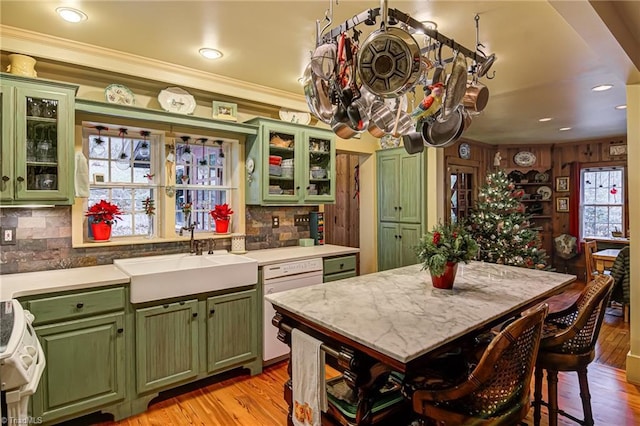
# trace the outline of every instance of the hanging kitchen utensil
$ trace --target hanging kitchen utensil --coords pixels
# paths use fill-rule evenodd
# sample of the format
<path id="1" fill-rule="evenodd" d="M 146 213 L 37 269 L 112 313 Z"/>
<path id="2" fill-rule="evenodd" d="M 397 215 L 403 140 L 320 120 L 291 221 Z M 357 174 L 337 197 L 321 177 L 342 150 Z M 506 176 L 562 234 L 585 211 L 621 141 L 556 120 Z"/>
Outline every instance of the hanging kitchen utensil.
<path id="1" fill-rule="evenodd" d="M 329 82 L 323 80 L 317 76 L 312 71 L 310 63 L 306 68 L 303 77 L 303 84 L 304 92 L 308 107 L 311 113 L 320 120 L 328 124 L 330 124 L 332 118 L 336 107 L 331 102 L 329 96 Z"/>
<path id="2" fill-rule="evenodd" d="M 408 154 L 414 154 L 422 152 L 424 149 L 424 143 L 422 133 L 413 131 L 415 132 L 410 132 L 402 136 L 403 144 L 405 149 Z"/>
<path id="3" fill-rule="evenodd" d="M 430 118 L 425 122 L 422 128 L 422 136 L 426 145 L 434 147 L 447 147 L 453 144 L 460 136 L 464 130 L 464 122 L 463 118 L 462 107 L 459 107 L 453 111 L 446 120 L 442 121 L 438 119 Z"/>
<path id="4" fill-rule="evenodd" d="M 481 83 L 480 83 L 475 79 L 467 82 L 467 87 L 462 100 L 462 104 L 464 105 L 465 109 L 473 113 L 478 113 L 484 110 L 488 102 L 489 96 L 489 91 L 487 87 Z"/>
<path id="5" fill-rule="evenodd" d="M 386 0 L 381 0 L 381 22 L 380 29 L 370 34 L 361 46 L 358 64 L 358 74 L 363 85 L 373 93 L 383 97 L 394 97 L 407 91 L 417 83 L 422 70 L 421 54 L 419 45 L 409 33 L 399 28 L 387 27 L 387 19 L 388 13 Z"/>
<path id="6" fill-rule="evenodd" d="M 332 43 L 326 43 L 317 47 L 313 53 L 311 59 L 311 67 L 316 76 L 320 77 L 322 79 L 327 81 L 332 77 L 335 72 L 337 57 L 337 46 Z"/>
<path id="7" fill-rule="evenodd" d="M 439 43 L 437 54 L 436 63 L 432 80 L 432 85 L 435 85 L 437 83 L 441 83 L 444 85 L 446 78 L 446 74 L 444 64 L 442 60 L 442 50 L 443 44 Z"/>
<path id="8" fill-rule="evenodd" d="M 390 108 L 384 101 L 377 99 L 372 103 L 370 111 L 370 133 L 378 138 L 383 136 L 376 136 L 382 132 L 382 135 L 391 133 L 395 122 L 395 116 Z M 375 126 L 371 130 L 371 122 Z"/>
<path id="9" fill-rule="evenodd" d="M 485 76 L 493 64 L 495 62 L 496 58 L 495 54 L 491 54 L 478 68 L 477 74 L 480 78 Z M 493 74 L 491 77 L 487 76 L 488 80 L 494 78 Z"/>
<path id="10" fill-rule="evenodd" d="M 446 120 L 449 115 L 458 108 L 464 96 L 466 89 L 467 75 L 467 66 L 465 56 L 459 52 L 458 52 L 455 57 L 452 71 L 447 81 L 444 102 L 444 106 L 441 110 L 438 120 Z"/>

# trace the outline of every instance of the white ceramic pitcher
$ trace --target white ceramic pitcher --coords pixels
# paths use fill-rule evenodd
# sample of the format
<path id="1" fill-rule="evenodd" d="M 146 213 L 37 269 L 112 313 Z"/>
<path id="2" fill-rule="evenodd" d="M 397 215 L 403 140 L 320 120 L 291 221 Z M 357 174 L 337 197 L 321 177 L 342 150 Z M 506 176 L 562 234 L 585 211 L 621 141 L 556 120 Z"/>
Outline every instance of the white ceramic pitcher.
<path id="1" fill-rule="evenodd" d="M 17 75 L 36 78 L 37 77 L 37 73 L 35 69 L 36 60 L 29 56 L 18 54 L 11 54 L 7 56 L 9 57 L 10 63 L 7 67 L 6 71 L 12 74 Z"/>

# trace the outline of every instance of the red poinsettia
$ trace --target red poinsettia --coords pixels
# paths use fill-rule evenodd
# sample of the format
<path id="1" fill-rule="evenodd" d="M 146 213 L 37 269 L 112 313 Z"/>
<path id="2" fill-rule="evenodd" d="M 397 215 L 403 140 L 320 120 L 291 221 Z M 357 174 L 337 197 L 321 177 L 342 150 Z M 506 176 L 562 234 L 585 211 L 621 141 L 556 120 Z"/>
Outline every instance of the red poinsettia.
<path id="1" fill-rule="evenodd" d="M 104 222 L 109 225 L 114 223 L 122 219 L 120 216 L 122 212 L 118 206 L 109 202 L 104 200 L 100 200 L 99 202 L 91 206 L 88 210 L 85 216 L 93 218 L 93 223 L 97 223 Z"/>
<path id="2" fill-rule="evenodd" d="M 214 210 L 210 210 L 210 214 L 214 220 L 230 220 L 230 216 L 234 213 L 227 203 L 219 205 L 215 205 Z"/>

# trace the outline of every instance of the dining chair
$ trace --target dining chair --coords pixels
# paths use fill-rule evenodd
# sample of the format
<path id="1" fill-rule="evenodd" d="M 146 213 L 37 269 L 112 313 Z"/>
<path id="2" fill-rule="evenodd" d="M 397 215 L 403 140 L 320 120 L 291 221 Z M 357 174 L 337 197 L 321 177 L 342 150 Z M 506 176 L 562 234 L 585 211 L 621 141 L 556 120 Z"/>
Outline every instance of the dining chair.
<path id="1" fill-rule="evenodd" d="M 613 301 L 622 305 L 623 315 L 623 319 L 625 323 L 629 323 L 630 293 L 630 250 L 629 246 L 625 246 L 619 253 L 614 262 L 611 268 L 611 275 L 614 279 L 614 283 L 611 298 L 613 305 Z"/>
<path id="2" fill-rule="evenodd" d="M 587 283 L 591 282 L 598 273 L 596 269 L 595 262 L 593 258 L 593 254 L 597 251 L 597 241 L 585 241 L 583 244 L 585 256 L 585 266 L 586 270 L 585 279 Z"/>
<path id="3" fill-rule="evenodd" d="M 587 375 L 587 367 L 594 358 L 596 343 L 613 286 L 613 277 L 605 275 L 599 275 L 586 285 L 584 290 L 571 306 L 561 311 L 550 313 L 544 323 L 544 333 L 537 356 L 535 372 L 534 409 L 534 425 L 540 425 L 542 405 L 548 406 L 549 426 L 558 426 L 558 413 L 582 425 L 594 425 L 593 421 Z M 584 418 L 581 420 L 559 409 L 557 393 L 558 371 L 576 371 L 578 375 Z M 548 402 L 542 401 L 542 388 L 543 370 L 547 370 Z"/>
<path id="4" fill-rule="evenodd" d="M 405 394 L 412 402 L 413 411 L 420 415 L 422 420 L 442 426 L 470 424 L 477 425 L 511 425 L 519 423 L 526 417 L 531 406 L 530 395 L 530 384 L 543 327 L 543 321 L 548 311 L 548 305 L 543 303 L 525 313 L 507 326 L 492 339 L 477 361 L 471 356 L 468 363 L 470 373 L 465 374 L 462 382 L 452 383 L 424 380 L 423 383 L 430 383 L 422 387 L 416 386 L 410 387 L 413 393 L 409 394 L 405 385 Z"/>

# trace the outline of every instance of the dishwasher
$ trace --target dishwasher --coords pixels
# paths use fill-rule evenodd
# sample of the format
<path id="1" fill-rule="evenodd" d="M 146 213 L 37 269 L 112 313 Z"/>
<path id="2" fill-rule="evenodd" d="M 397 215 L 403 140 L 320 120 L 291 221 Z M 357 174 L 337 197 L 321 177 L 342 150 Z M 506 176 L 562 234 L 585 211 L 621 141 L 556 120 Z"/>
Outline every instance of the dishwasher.
<path id="1" fill-rule="evenodd" d="M 323 283 L 323 258 L 313 258 L 304 260 L 268 265 L 263 267 L 263 289 L 264 295 L 315 285 Z M 275 314 L 272 304 L 263 299 L 263 360 L 265 365 L 274 363 L 283 359 L 289 354 L 290 348 L 277 339 L 278 329 L 272 325 L 272 320 Z"/>

